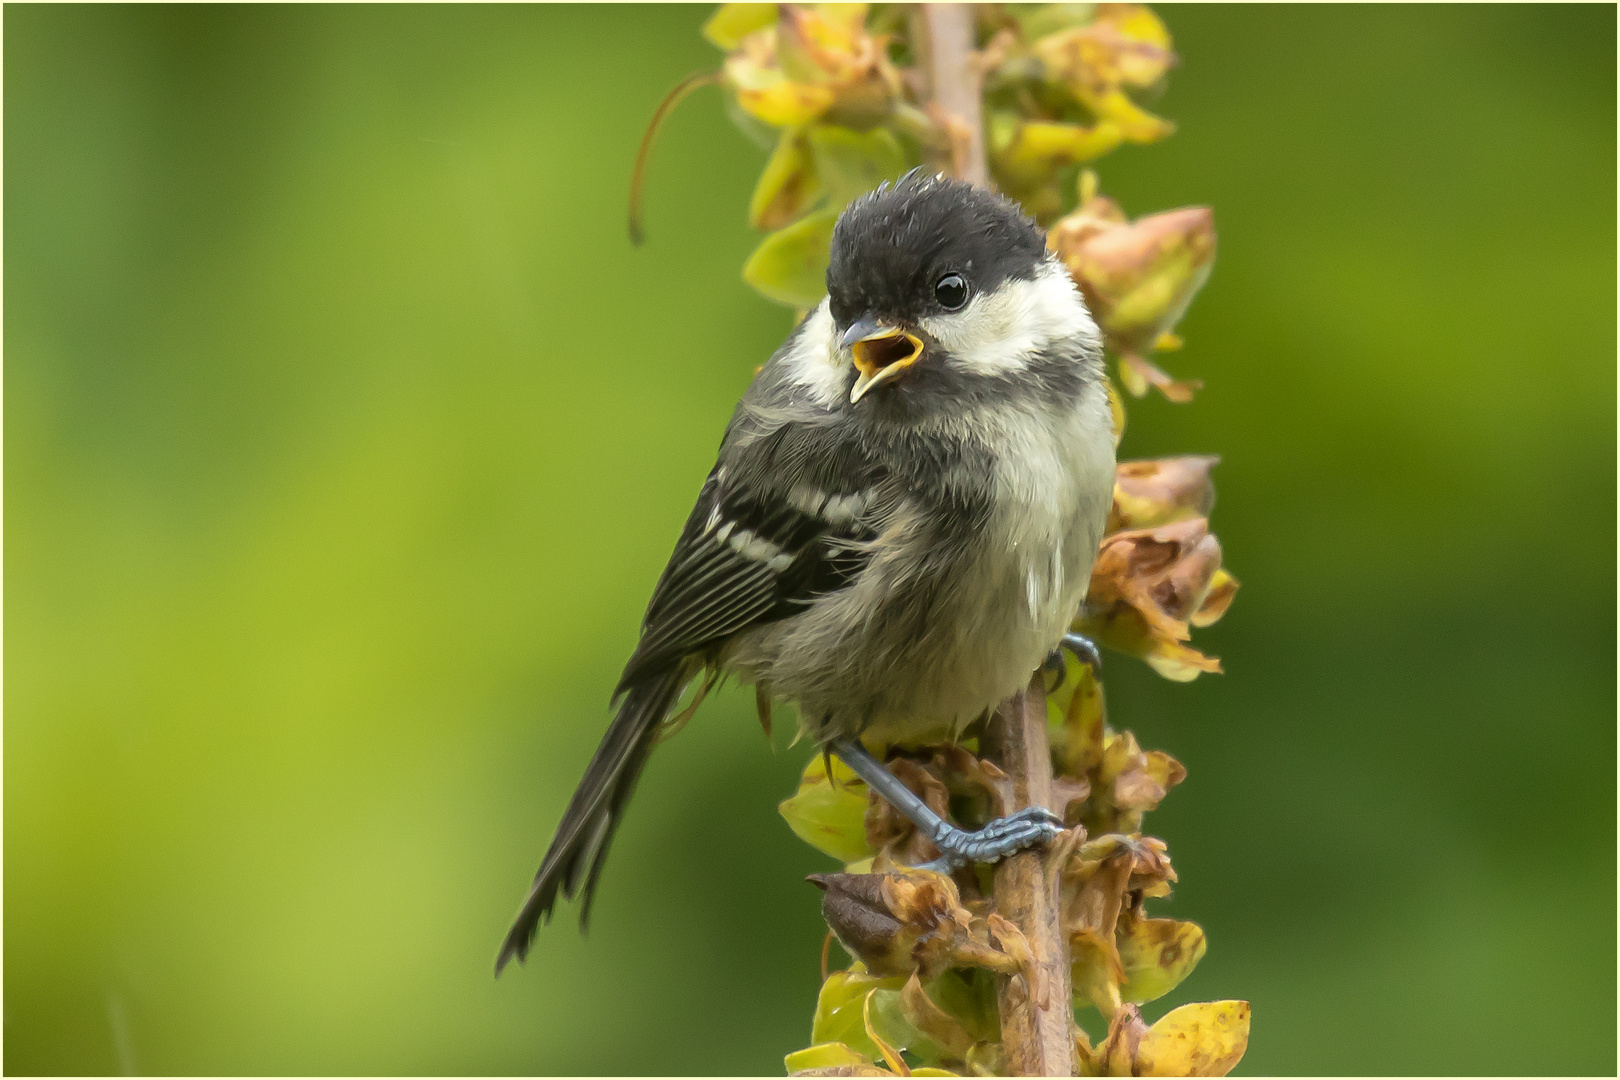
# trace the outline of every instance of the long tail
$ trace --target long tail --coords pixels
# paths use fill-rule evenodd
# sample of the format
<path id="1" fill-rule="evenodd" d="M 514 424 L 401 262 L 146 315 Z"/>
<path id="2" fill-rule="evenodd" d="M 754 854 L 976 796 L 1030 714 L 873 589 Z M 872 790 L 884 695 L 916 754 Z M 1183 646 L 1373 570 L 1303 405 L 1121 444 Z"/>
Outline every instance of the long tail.
<path id="1" fill-rule="evenodd" d="M 614 833 L 657 736 L 659 723 L 666 715 L 688 674 L 679 667 L 627 688 L 617 712 L 569 804 L 525 902 L 501 948 L 495 967 L 497 977 L 511 958 L 524 959 L 541 920 L 549 921 L 559 892 L 571 900 L 579 889 L 584 871 L 580 920 L 582 933 L 586 929 L 594 891 Z"/>

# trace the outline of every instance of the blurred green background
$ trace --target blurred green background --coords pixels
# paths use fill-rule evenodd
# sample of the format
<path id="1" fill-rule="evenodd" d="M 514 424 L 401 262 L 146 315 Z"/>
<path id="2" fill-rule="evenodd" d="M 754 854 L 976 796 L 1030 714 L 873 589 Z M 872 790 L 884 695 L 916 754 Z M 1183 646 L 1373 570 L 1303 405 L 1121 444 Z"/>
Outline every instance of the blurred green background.
<path id="1" fill-rule="evenodd" d="M 5 12 L 5 1068 L 11 1073 L 779 1073 L 783 1054 L 807 1042 L 822 930 L 807 873 L 829 868 L 774 813 L 810 752 L 761 738 L 747 693 L 728 692 L 655 756 L 608 866 L 589 940 L 565 910 L 524 967 L 492 980 L 493 955 L 606 718 L 606 697 L 735 400 L 790 321 L 742 285 L 746 199 L 763 159 L 705 90 L 674 115 L 651 161 L 646 248 L 626 242 L 624 196 L 641 126 L 672 83 L 718 59 L 697 33 L 705 7 L 8 7 Z M 1183 883 L 1159 911 L 1202 922 L 1212 945 L 1199 970 L 1166 1002 L 1243 996 L 1255 1009 L 1246 1073 L 1610 1073 L 1615 1059 L 1615 9 L 1590 7 L 1169 7 L 1161 8 L 1183 59 L 1157 109 L 1182 125 L 1171 140 L 1102 160 L 1103 187 L 1135 214 L 1196 202 L 1215 206 L 1222 252 L 1167 367 L 1209 384 L 1193 405 L 1136 404 L 1124 453 L 1221 452 L 1216 527 L 1244 587 L 1227 619 L 1198 637 L 1229 673 L 1175 686 L 1122 657 L 1108 665 L 1113 719 L 1186 762 L 1191 776 L 1149 823 L 1170 845 Z"/>

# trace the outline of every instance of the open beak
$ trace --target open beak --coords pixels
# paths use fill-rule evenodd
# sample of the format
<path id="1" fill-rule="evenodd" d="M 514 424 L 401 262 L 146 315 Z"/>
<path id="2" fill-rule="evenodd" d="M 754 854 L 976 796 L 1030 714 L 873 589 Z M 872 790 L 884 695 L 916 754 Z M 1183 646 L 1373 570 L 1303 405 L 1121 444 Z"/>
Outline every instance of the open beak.
<path id="1" fill-rule="evenodd" d="M 851 349 L 853 361 L 859 373 L 850 395 L 851 404 L 857 402 L 875 387 L 894 378 L 919 359 L 924 349 L 924 344 L 919 338 L 899 328 L 882 324 L 871 318 L 862 318 L 846 331 L 841 340 L 842 345 Z"/>

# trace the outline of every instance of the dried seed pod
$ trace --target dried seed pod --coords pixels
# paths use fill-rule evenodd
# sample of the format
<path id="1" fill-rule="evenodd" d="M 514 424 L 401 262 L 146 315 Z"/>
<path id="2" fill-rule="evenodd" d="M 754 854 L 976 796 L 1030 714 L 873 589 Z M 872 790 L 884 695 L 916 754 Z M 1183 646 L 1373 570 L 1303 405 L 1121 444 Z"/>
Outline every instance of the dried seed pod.
<path id="1" fill-rule="evenodd" d="M 905 977 L 916 971 L 927 982 L 952 966 L 979 966 L 1007 974 L 1021 970 L 1015 959 L 990 945 L 989 925 L 961 903 L 956 884 L 948 877 L 928 870 L 912 870 L 877 874 L 814 874 L 808 879 L 824 891 L 822 914 L 845 949 L 877 977 Z"/>
<path id="2" fill-rule="evenodd" d="M 1190 638 L 1190 623 L 1196 618 L 1206 625 L 1226 609 L 1237 583 L 1229 577 L 1218 594 L 1215 587 L 1221 564 L 1221 548 L 1202 517 L 1150 529 L 1128 530 L 1105 538 L 1095 563 L 1085 604 L 1074 629 L 1109 647 L 1142 658 L 1164 677 L 1187 682 L 1203 672 L 1220 672 L 1219 661 L 1181 644 Z"/>

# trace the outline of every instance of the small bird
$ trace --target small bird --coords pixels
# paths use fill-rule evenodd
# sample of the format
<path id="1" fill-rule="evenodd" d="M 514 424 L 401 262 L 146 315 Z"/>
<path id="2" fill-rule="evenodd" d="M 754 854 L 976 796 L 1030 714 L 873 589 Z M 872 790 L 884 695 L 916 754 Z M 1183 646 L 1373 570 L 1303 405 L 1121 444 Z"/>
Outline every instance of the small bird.
<path id="1" fill-rule="evenodd" d="M 918 825 L 942 852 L 937 869 L 998 859 L 1056 836 L 1063 823 L 1046 808 L 1032 807 L 970 833 L 941 820 L 865 749 L 861 740 L 886 743 L 943 729 L 959 731 L 1015 692 L 1063 641 L 1085 595 L 1113 493 L 1114 446 L 1098 329 L 1064 266 L 1047 252 L 1043 231 L 1009 199 L 966 183 L 915 171 L 849 204 L 834 226 L 825 299 L 807 315 L 754 379 L 727 426 L 718 455 L 647 607 L 640 639 L 615 689 L 616 714 L 584 774 L 496 963 L 526 956 L 540 919 L 549 919 L 558 897 L 580 895 L 583 930 L 609 845 L 644 765 L 681 691 L 694 678 L 725 672 L 796 708 L 805 734 L 845 763 Z"/>

